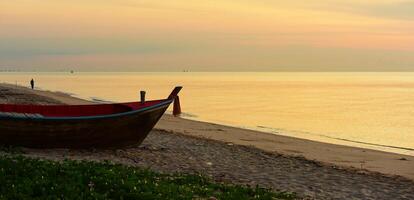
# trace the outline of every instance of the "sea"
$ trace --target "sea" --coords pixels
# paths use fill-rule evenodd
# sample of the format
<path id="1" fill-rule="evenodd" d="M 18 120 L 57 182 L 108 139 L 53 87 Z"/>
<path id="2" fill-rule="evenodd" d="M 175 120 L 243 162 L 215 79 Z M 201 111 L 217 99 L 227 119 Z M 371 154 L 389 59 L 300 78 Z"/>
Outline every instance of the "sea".
<path id="1" fill-rule="evenodd" d="M 32 72 L 28 73 L 18 72 L 2 72 L 0 76 L 0 82 L 28 86 L 31 78 L 35 79 L 37 89 L 65 92 L 77 97 L 102 102 L 114 102 L 137 101 L 141 90 L 145 90 L 147 99 L 155 99 L 166 98 L 175 86 L 184 86 L 180 98 L 184 118 L 256 130 L 276 134 L 329 143 L 372 149 L 414 156 L 414 73 L 403 72 L 399 73 L 383 72 L 225 72 L 66 72 Z"/>

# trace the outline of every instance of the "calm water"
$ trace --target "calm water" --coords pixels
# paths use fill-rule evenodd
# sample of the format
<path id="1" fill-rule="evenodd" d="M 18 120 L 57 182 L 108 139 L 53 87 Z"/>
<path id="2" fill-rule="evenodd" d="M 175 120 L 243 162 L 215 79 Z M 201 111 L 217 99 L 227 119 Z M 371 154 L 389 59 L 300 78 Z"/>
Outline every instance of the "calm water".
<path id="1" fill-rule="evenodd" d="M 183 85 L 184 89 L 181 95 L 182 106 L 186 117 L 198 120 L 224 124 L 314 140 L 400 153 L 414 155 L 414 73 L 77 73 L 73 74 L 65 73 L 0 73 L 0 81 L 22 85 L 26 85 L 32 77 L 36 79 L 39 88 L 55 91 L 67 91 L 83 98 L 92 98 L 113 101 L 133 101 L 139 99 L 139 90 L 147 90 L 147 99 L 165 98 L 175 85 Z"/>

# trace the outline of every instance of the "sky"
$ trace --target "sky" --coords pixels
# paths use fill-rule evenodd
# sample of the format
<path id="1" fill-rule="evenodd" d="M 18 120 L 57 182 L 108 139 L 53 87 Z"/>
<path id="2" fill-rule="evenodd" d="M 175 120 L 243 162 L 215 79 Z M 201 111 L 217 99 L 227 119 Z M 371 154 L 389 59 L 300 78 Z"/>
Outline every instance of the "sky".
<path id="1" fill-rule="evenodd" d="M 184 70 L 197 71 L 414 71 L 414 0 L 228 0 L 51 0 L 0 0 L 0 69 L 52 71 L 70 70 L 89 71 L 180 71 Z"/>

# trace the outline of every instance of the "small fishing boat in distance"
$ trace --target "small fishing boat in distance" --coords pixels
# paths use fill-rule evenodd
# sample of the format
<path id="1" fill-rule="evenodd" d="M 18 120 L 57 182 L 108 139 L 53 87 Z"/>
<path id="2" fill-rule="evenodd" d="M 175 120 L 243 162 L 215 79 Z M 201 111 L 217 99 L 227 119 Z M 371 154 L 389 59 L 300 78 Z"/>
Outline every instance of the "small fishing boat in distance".
<path id="1" fill-rule="evenodd" d="M 171 93 L 167 99 L 145 101 L 145 92 L 141 92 L 141 101 L 137 102 L 106 104 L 76 105 L 28 105 L 0 104 L 0 144 L 40 148 L 111 148 L 122 147 L 132 145 L 139 145 L 146 137 L 173 101 L 178 100 L 178 94 L 182 87 L 176 87 Z M 179 104 L 175 103 L 178 107 L 174 109 L 174 113 L 178 114 Z"/>

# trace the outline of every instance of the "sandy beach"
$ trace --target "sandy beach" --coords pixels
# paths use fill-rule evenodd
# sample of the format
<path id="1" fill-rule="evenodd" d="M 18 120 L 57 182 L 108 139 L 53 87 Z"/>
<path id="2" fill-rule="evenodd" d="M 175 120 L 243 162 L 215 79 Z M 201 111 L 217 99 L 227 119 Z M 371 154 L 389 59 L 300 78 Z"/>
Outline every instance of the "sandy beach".
<path id="1" fill-rule="evenodd" d="M 109 160 L 135 166 L 146 167 L 165 172 L 181 172 L 200 173 L 210 176 L 217 181 L 247 184 L 254 186 L 257 184 L 277 190 L 296 192 L 299 196 L 320 199 L 414 199 L 414 157 L 365 149 L 330 144 L 265 133 L 204 122 L 199 122 L 165 115 L 142 145 L 118 150 L 79 150 L 57 149 L 34 149 L 22 148 L 26 155 L 58 160 L 67 158 L 76 159 Z M 92 103 L 63 93 L 40 91 L 12 85 L 2 84 L 0 88 L 0 103 L 43 104 L 88 104 Z"/>

